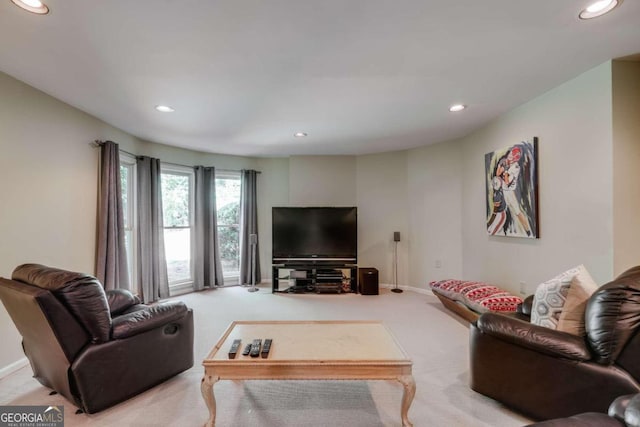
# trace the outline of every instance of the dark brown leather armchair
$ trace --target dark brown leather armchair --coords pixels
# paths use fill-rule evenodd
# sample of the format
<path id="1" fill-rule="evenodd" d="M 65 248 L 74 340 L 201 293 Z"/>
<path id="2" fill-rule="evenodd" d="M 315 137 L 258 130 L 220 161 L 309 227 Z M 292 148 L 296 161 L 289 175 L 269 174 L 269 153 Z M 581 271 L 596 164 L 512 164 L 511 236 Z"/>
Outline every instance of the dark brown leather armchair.
<path id="1" fill-rule="evenodd" d="M 31 365 L 34 376 L 40 383 L 58 392 L 88 414 L 97 412 L 138 394 L 193 366 L 193 313 L 181 302 L 169 302 L 151 306 L 144 305 L 127 290 L 105 291 L 97 279 L 88 275 L 32 264 L 26 264 L 15 268 L 11 281 L 0 277 L 0 298 L 23 338 L 23 349 Z"/>
<path id="2" fill-rule="evenodd" d="M 640 394 L 634 394 L 621 396 L 614 400 L 609 407 L 608 414 L 597 412 L 590 412 L 578 414 L 567 418 L 559 418 L 543 421 L 526 426 L 529 427 L 640 427 Z"/>
<path id="3" fill-rule="evenodd" d="M 608 405 L 618 396 L 640 392 L 640 282 L 640 267 L 634 267 L 597 290 L 588 301 L 585 315 L 586 337 L 581 337 L 535 325 L 521 319 L 491 313 L 483 314 L 470 328 L 470 342 L 471 388 L 535 419 L 547 419 L 565 417 L 585 412 L 607 412 Z"/>

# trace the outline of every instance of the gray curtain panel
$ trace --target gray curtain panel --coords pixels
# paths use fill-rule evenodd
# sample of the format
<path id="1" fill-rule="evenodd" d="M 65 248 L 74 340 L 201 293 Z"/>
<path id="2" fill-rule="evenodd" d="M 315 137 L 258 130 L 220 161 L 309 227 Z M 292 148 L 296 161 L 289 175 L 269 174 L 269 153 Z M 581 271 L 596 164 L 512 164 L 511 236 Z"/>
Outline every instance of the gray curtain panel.
<path id="1" fill-rule="evenodd" d="M 201 290 L 207 287 L 219 286 L 223 285 L 223 275 L 218 243 L 215 175 L 215 169 L 212 167 L 194 166 L 195 176 L 195 207 L 194 218 L 195 222 L 194 233 L 194 290 Z"/>
<path id="2" fill-rule="evenodd" d="M 107 290 L 116 289 L 129 289 L 129 284 L 127 257 L 125 244 L 124 221 L 122 201 L 122 193 L 120 177 L 120 165 L 118 144 L 111 141 L 101 142 L 101 166 L 98 209 L 98 224 L 96 272 L 96 276 Z"/>
<path id="3" fill-rule="evenodd" d="M 137 177 L 138 189 L 137 193 L 138 227 L 138 277 L 139 285 L 142 291 L 142 299 L 145 304 L 169 297 L 169 290 L 164 243 L 163 214 L 162 205 L 160 160 L 143 156 L 137 158 Z"/>
<path id="4" fill-rule="evenodd" d="M 254 234 L 258 236 L 257 203 L 257 176 L 258 172 L 254 170 L 243 170 L 241 180 L 241 203 L 240 208 L 241 212 L 240 225 L 240 284 L 251 284 L 254 264 L 255 266 L 255 283 L 260 283 L 261 277 L 259 255 L 259 237 L 255 252 L 256 256 L 255 263 L 252 263 L 252 249 L 250 243 L 250 235 Z"/>

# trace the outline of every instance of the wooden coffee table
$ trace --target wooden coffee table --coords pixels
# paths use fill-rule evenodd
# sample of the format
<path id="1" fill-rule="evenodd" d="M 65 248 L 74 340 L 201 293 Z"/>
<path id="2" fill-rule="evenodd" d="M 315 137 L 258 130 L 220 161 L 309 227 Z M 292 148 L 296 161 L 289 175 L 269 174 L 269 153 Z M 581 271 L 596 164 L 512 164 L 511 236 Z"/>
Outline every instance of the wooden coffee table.
<path id="1" fill-rule="evenodd" d="M 215 426 L 216 408 L 213 386 L 218 380 L 398 380 L 404 387 L 400 415 L 404 427 L 412 427 L 407 414 L 415 394 L 416 385 L 412 375 L 412 362 L 389 331 L 381 322 L 373 321 L 234 321 L 228 328 L 207 357 L 203 360 L 204 374 L 201 385 L 201 392 L 211 414 L 205 426 L 211 427 Z M 273 341 L 268 358 L 243 356 L 242 351 L 245 345 L 258 338 L 264 340 L 270 337 Z M 242 340 L 236 359 L 228 359 L 228 352 L 235 338 Z"/>

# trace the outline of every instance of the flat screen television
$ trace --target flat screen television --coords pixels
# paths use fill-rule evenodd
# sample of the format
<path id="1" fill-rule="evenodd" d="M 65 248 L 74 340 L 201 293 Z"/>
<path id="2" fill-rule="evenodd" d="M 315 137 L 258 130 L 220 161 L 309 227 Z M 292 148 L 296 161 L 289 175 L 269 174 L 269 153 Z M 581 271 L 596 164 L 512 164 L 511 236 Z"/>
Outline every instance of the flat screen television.
<path id="1" fill-rule="evenodd" d="M 302 261 L 328 261 L 357 262 L 357 207 L 274 207 L 272 211 L 272 256 L 274 263 Z"/>

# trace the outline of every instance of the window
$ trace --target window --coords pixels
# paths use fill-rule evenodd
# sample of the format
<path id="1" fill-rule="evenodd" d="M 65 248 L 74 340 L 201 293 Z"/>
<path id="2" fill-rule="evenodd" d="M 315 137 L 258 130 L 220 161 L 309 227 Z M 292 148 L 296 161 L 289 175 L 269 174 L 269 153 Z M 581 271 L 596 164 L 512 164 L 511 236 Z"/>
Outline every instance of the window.
<path id="1" fill-rule="evenodd" d="M 178 287 L 182 285 L 190 285 L 193 281 L 192 247 L 193 197 L 194 174 L 192 169 L 184 167 L 162 165 L 161 176 L 161 183 L 163 210 L 164 241 L 169 287 Z"/>
<path id="2" fill-rule="evenodd" d="M 216 199 L 218 240 L 220 252 L 223 274 L 226 284 L 238 283 L 239 279 L 240 251 L 240 210 L 241 178 L 239 172 L 221 171 L 216 171 Z"/>
<path id="3" fill-rule="evenodd" d="M 185 290 L 193 284 L 193 239 L 194 173 L 192 168 L 163 164 L 161 172 L 161 186 L 163 209 L 164 241 L 168 278 L 172 292 Z M 228 171 L 216 171 L 216 184 L 217 226 L 222 267 L 225 284 L 237 284 L 239 277 L 240 241 L 240 207 L 241 179 L 240 172 Z M 134 157 L 121 152 L 120 165 L 126 249 L 131 290 L 135 293 L 140 293 L 136 269 L 137 258 L 136 177 L 136 161 Z"/>
<path id="4" fill-rule="evenodd" d="M 133 293 L 139 293 L 136 272 L 136 250 L 137 246 L 136 225 L 136 162 L 134 157 L 124 153 L 120 153 L 120 171 L 125 237 L 125 246 L 127 257 L 129 282 Z"/>

